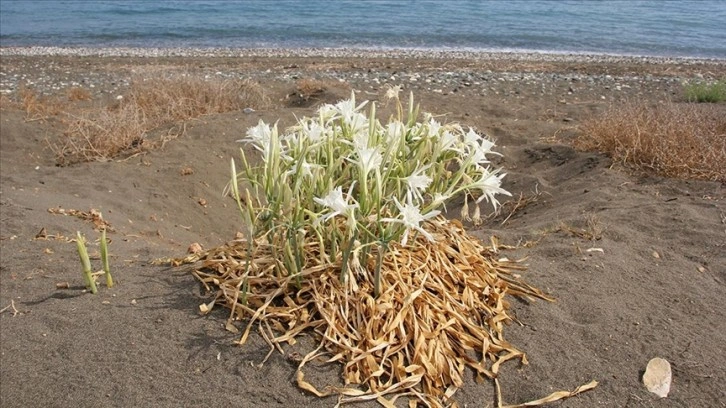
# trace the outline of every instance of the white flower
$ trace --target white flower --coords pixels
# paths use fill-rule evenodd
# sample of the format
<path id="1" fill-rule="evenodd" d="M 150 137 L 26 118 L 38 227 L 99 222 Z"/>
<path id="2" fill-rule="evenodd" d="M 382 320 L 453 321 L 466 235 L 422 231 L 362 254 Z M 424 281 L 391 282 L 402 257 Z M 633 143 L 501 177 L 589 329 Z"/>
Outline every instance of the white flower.
<path id="1" fill-rule="evenodd" d="M 367 131 L 368 133 L 369 124 L 367 116 L 359 112 L 355 112 L 349 117 L 344 117 L 345 124 L 346 122 L 350 130 L 354 134 L 364 134 L 367 139 L 368 136 Z"/>
<path id="2" fill-rule="evenodd" d="M 315 121 L 311 121 L 304 124 L 304 130 L 307 135 L 310 142 L 314 144 L 321 140 L 325 135 L 325 128 Z"/>
<path id="3" fill-rule="evenodd" d="M 324 123 L 326 123 L 331 119 L 334 117 L 337 112 L 338 111 L 334 105 L 328 104 L 323 104 L 318 110 L 318 114 Z"/>
<path id="4" fill-rule="evenodd" d="M 481 177 L 470 185 L 470 188 L 481 190 L 482 196 L 477 199 L 477 204 L 486 199 L 489 203 L 490 201 L 495 208 L 500 204 L 494 197 L 495 194 L 503 194 L 511 197 L 511 193 L 501 188 L 501 180 L 506 174 L 497 175 L 498 171 L 490 171 L 489 168 L 481 168 Z"/>
<path id="5" fill-rule="evenodd" d="M 444 206 L 444 211 L 448 211 L 446 209 L 445 203 L 453 196 L 450 194 L 445 194 L 438 192 L 434 193 L 431 204 L 431 206 L 435 208 L 440 206 Z"/>
<path id="6" fill-rule="evenodd" d="M 351 99 L 343 100 L 337 103 L 334 107 L 338 113 L 346 122 L 351 123 L 354 117 L 362 107 L 364 107 L 369 101 L 365 101 L 356 107 L 355 102 L 354 94 L 352 92 Z M 362 118 L 365 118 L 364 114 Z"/>
<path id="7" fill-rule="evenodd" d="M 292 167 L 285 173 L 288 175 L 296 175 L 299 168 L 303 178 L 313 178 L 313 170 L 321 169 L 323 167 L 318 164 L 313 164 L 309 163 L 303 158 L 294 163 Z"/>
<path id="8" fill-rule="evenodd" d="M 382 164 L 382 155 L 378 148 L 363 148 L 356 151 L 359 161 L 355 162 L 359 167 L 364 176 L 367 177 L 371 170 L 378 167 Z"/>
<path id="9" fill-rule="evenodd" d="M 237 140 L 237 142 L 248 142 L 252 143 L 255 148 L 260 151 L 266 151 L 269 147 L 269 145 L 272 133 L 272 129 L 267 123 L 266 125 L 261 119 L 258 123 L 258 125 L 250 128 L 246 131 L 247 138 Z"/>
<path id="10" fill-rule="evenodd" d="M 423 194 L 432 182 L 432 178 L 423 173 L 431 166 L 429 165 L 423 167 L 418 169 L 412 174 L 404 179 L 406 181 L 408 189 L 407 190 L 407 194 L 411 195 L 420 201 L 423 201 Z"/>
<path id="11" fill-rule="evenodd" d="M 491 150 L 495 145 L 495 143 L 488 139 L 477 134 L 471 127 L 468 132 L 464 137 L 464 143 L 471 155 L 472 163 L 473 163 L 480 167 L 486 164 L 490 163 L 486 156 L 489 154 L 501 155 Z"/>
<path id="12" fill-rule="evenodd" d="M 343 215 L 354 222 L 354 210 L 359 206 L 355 202 L 350 205 L 349 200 L 352 198 L 351 193 L 355 183 L 352 183 L 347 194 L 347 198 L 343 197 L 342 187 L 337 187 L 329 192 L 325 197 L 321 198 L 314 197 L 313 200 L 317 203 L 332 210 L 323 217 L 323 221 L 326 221 L 338 215 Z"/>
<path id="13" fill-rule="evenodd" d="M 393 121 L 388 123 L 386 129 L 386 143 L 389 149 L 396 149 L 399 143 L 404 139 L 405 135 L 405 126 L 402 122 L 398 121 Z"/>
<path id="14" fill-rule="evenodd" d="M 461 151 L 456 146 L 458 139 L 451 131 L 445 130 L 441 135 L 439 141 L 439 147 L 441 152 L 449 150 L 456 151 Z"/>
<path id="15" fill-rule="evenodd" d="M 410 196 L 408 202 L 404 205 L 401 204 L 395 196 L 393 199 L 400 212 L 401 218 L 385 218 L 381 221 L 387 222 L 400 223 L 404 225 L 406 229 L 402 237 L 401 244 L 405 246 L 407 242 L 409 233 L 412 229 L 418 231 L 430 241 L 434 240 L 432 235 L 423 229 L 420 225 L 423 221 L 430 219 L 440 214 L 440 210 L 434 210 L 424 215 L 422 215 L 419 208 L 410 201 Z"/>
<path id="16" fill-rule="evenodd" d="M 401 84 L 396 86 L 390 86 L 386 92 L 385 97 L 387 99 L 399 99 L 399 94 L 402 88 Z"/>
<path id="17" fill-rule="evenodd" d="M 428 137 L 437 137 L 439 134 L 441 128 L 441 124 L 432 117 L 429 121 L 428 124 Z"/>

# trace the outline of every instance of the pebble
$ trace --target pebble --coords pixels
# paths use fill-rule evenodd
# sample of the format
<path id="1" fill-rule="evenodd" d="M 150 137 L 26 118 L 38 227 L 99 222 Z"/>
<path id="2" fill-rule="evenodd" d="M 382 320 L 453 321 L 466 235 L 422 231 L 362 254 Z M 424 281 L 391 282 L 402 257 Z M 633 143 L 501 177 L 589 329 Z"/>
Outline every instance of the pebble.
<path id="1" fill-rule="evenodd" d="M 656 357 L 649 361 L 642 379 L 645 386 L 648 390 L 662 398 L 664 398 L 668 396 L 670 389 L 672 377 L 672 373 L 670 363 L 665 359 Z"/>

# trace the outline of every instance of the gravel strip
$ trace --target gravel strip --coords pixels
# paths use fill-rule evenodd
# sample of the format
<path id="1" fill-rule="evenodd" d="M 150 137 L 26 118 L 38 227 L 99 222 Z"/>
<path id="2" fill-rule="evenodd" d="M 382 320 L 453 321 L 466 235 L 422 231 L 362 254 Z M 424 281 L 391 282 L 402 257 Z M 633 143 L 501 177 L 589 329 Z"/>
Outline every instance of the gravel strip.
<path id="1" fill-rule="evenodd" d="M 679 64 L 726 64 L 726 59 L 714 59 L 671 57 L 655 57 L 600 54 L 543 53 L 535 52 L 501 52 L 450 50 L 384 49 L 316 48 L 286 49 L 273 49 L 257 48 L 251 49 L 229 48 L 134 48 L 50 47 L 32 46 L 34 47 L 0 47 L 0 56 L 56 56 L 141 57 L 155 58 L 160 57 L 223 57 L 228 58 L 251 57 L 303 58 L 308 57 L 337 58 L 385 58 L 490 60 L 503 59 L 530 62 L 610 63 Z"/>
<path id="2" fill-rule="evenodd" d="M 0 47 L 0 94 L 16 98 L 20 89 L 27 87 L 42 95 L 61 94 L 72 87 L 81 87 L 91 92 L 94 97 L 116 98 L 127 90 L 133 78 L 149 76 L 155 72 L 191 74 L 220 79 L 250 79 L 261 82 L 277 81 L 292 84 L 300 78 L 318 79 L 343 82 L 358 90 L 377 92 L 390 85 L 400 85 L 404 90 L 433 92 L 444 95 L 460 95 L 503 96 L 515 98 L 557 95 L 558 100 L 617 100 L 624 94 L 637 96 L 646 93 L 656 93 L 667 98 L 679 96 L 683 81 L 721 78 L 726 71 L 726 60 L 640 57 L 601 55 L 402 50 L 323 49 L 226 49 L 160 48 L 73 48 L 51 47 Z M 541 64 L 552 64 L 545 70 Z"/>

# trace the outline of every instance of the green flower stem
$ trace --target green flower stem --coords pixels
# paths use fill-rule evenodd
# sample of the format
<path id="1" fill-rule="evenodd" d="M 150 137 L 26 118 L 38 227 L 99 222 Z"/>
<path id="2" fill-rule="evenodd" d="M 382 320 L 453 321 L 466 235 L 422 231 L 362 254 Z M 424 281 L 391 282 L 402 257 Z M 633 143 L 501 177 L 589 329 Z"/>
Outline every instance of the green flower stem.
<path id="1" fill-rule="evenodd" d="M 384 257 L 387 250 L 387 243 L 381 242 L 377 252 L 377 260 L 374 273 L 374 295 L 377 299 L 380 294 L 381 284 L 381 270 Z"/>

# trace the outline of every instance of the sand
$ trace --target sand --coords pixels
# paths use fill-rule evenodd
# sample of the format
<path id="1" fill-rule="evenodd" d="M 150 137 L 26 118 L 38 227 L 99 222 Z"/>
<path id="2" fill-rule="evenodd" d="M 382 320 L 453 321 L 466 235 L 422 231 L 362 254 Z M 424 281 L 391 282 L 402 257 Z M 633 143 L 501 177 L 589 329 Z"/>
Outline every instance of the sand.
<path id="1" fill-rule="evenodd" d="M 197 313 L 206 296 L 187 269 L 151 265 L 155 258 L 182 256 L 193 241 L 208 248 L 232 239 L 242 224 L 231 200 L 222 196 L 230 157 L 237 157 L 239 137 L 260 119 L 292 125 L 295 117 L 313 113 L 317 102 L 333 102 L 358 89 L 358 99 L 381 100 L 388 83 L 414 92 L 423 109 L 476 128 L 496 139 L 507 175 L 503 186 L 515 195 L 541 193 L 539 199 L 505 221 L 502 215 L 477 226 L 465 223 L 469 232 L 487 242 L 494 235 L 504 244 L 532 243 L 502 254 L 513 259 L 526 258 L 523 278 L 557 298 L 556 303 L 513 301 L 518 322 L 506 328 L 505 337 L 527 353 L 530 364 L 506 363 L 501 370 L 502 395 L 506 403 L 521 403 L 597 380 L 599 387 L 554 406 L 569 407 L 701 407 L 726 405 L 726 309 L 726 189 L 723 183 L 667 179 L 622 168 L 599 153 L 575 151 L 569 144 L 583 119 L 628 100 L 680 101 L 682 80 L 726 76 L 724 61 L 558 58 L 518 58 L 508 55 L 449 58 L 445 56 L 263 55 L 242 56 L 104 55 L 25 55 L 3 51 L 0 69 L 0 93 L 13 100 L 23 84 L 44 93 L 62 95 L 69 86 L 85 86 L 98 104 L 123 94 L 132 76 L 174 71 L 218 77 L 252 78 L 262 84 L 273 102 L 269 109 L 206 116 L 187 122 L 187 133 L 159 149 L 126 160 L 57 167 L 45 141 L 58 139 L 63 129 L 61 116 L 29 121 L 23 112 L 5 102 L 0 113 L 0 407 L 58 406 L 96 407 L 105 406 L 241 406 L 334 406 L 335 398 L 319 399 L 295 387 L 296 356 L 311 349 L 310 338 L 259 365 L 269 348 L 257 333 L 243 348 L 233 344 L 239 337 L 223 328 L 228 311 L 219 309 L 204 317 Z M 48 212 L 49 207 L 87 211 L 98 208 L 115 229 L 109 236 L 116 287 L 85 294 L 75 245 L 62 239 L 81 231 L 95 242 L 97 234 L 89 221 Z M 670 395 L 662 400 L 644 388 L 640 377 L 652 357 L 666 358 L 674 369 Z M 496 391 L 491 383 L 476 384 L 471 376 L 455 397 L 461 406 L 492 406 Z M 328 90 L 315 101 L 289 97 L 298 78 L 328 80 Z M 338 379 L 338 366 L 313 367 L 307 375 L 320 385 Z M 460 202 L 449 206 L 449 217 L 459 218 Z M 595 239 L 571 231 L 595 231 Z M 50 238 L 35 239 L 42 228 Z"/>

